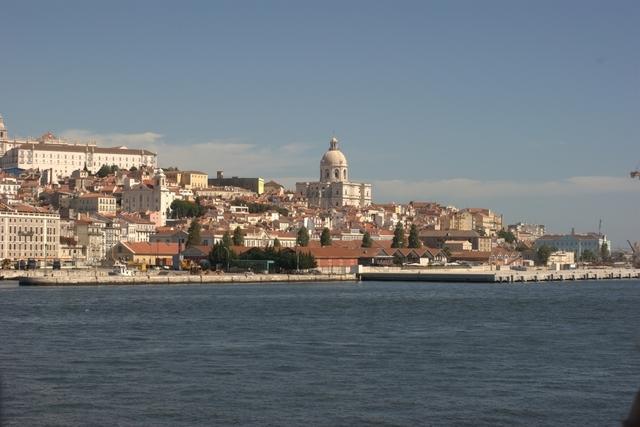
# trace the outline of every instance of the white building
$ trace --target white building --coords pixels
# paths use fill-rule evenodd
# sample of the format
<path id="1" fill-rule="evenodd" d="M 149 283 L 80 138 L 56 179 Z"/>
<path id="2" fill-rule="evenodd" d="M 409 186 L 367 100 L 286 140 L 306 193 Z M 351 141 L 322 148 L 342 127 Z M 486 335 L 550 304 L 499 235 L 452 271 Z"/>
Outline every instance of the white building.
<path id="1" fill-rule="evenodd" d="M 2 259 L 23 260 L 30 258 L 38 260 L 51 260 L 59 256 L 60 216 L 56 213 L 52 213 L 44 209 L 28 205 L 17 204 L 12 206 L 6 205 L 0 205 L 0 252 Z"/>
<path id="2" fill-rule="evenodd" d="M 152 183 L 147 183 L 143 182 L 132 185 L 130 181 L 126 181 L 128 186 L 123 190 L 122 197 L 122 210 L 125 212 L 137 212 L 141 213 L 148 212 L 158 212 L 160 215 L 159 225 L 165 225 L 170 209 L 171 204 L 175 198 L 175 194 L 166 186 L 166 177 L 162 169 L 157 169 Z"/>
<path id="3" fill-rule="evenodd" d="M 137 168 L 144 166 L 157 167 L 157 155 L 147 150 L 141 149 L 129 149 L 125 147 L 98 147 L 94 144 L 80 144 L 70 143 L 55 137 L 50 131 L 46 133 L 38 139 L 10 140 L 3 120 L 0 115 L 0 167 L 4 170 L 14 173 L 28 169 L 51 170 L 53 178 L 68 177 L 74 171 L 86 167 L 91 173 L 95 173 L 104 165 L 115 165 L 122 169 L 130 169 L 133 165 Z"/>
<path id="4" fill-rule="evenodd" d="M 562 235 L 546 235 L 541 237 L 535 241 L 535 249 L 545 246 L 561 251 L 574 253 L 576 259 L 580 259 L 583 253 L 588 250 L 597 258 L 601 252 L 602 245 L 606 244 L 609 251 L 611 250 L 611 243 L 605 235 L 595 233 L 581 234 L 572 234 Z"/>
<path id="5" fill-rule="evenodd" d="M 308 199 L 309 206 L 327 209 L 334 207 L 351 206 L 362 208 L 371 204 L 372 196 L 372 186 L 368 183 L 358 183 L 349 181 L 348 163 L 346 157 L 338 148 L 338 141 L 334 136 L 330 141 L 330 148 L 323 156 L 320 163 L 320 182 L 296 182 L 296 192 Z"/>

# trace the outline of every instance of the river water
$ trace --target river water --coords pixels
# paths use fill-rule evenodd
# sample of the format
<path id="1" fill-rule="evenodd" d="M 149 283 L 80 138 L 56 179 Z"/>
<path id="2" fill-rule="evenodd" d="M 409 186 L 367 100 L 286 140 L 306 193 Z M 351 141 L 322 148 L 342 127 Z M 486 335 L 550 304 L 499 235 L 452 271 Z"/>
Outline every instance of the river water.
<path id="1" fill-rule="evenodd" d="M 616 426 L 627 415 L 633 396 L 640 386 L 640 281 L 592 281 L 536 284 L 341 283 L 245 285 L 22 288 L 0 285 L 0 338 L 1 424 L 9 426 L 143 425 L 148 426 L 203 425 L 535 425 Z"/>

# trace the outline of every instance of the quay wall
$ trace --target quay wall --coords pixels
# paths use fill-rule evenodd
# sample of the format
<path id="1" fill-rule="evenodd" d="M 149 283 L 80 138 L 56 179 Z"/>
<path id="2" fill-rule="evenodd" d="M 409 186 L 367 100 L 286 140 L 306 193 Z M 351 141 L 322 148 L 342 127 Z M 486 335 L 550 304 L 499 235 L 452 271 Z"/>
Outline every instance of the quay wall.
<path id="1" fill-rule="evenodd" d="M 620 268 L 561 270 L 536 269 L 532 270 L 490 270 L 485 268 L 453 269 L 412 269 L 390 268 L 383 269 L 379 268 L 361 268 L 358 274 L 359 278 L 364 281 L 410 281 L 433 282 L 475 282 L 479 283 L 496 282 L 502 283 L 577 280 L 633 279 L 640 279 L 640 269 Z"/>
<path id="2" fill-rule="evenodd" d="M 166 285 L 189 284 L 260 283 L 293 282 L 316 282 L 339 281 L 356 281 L 356 274 L 291 274 L 205 274 L 201 275 L 185 274 L 168 274 L 164 275 L 152 274 L 139 274 L 132 276 L 111 276 L 107 274 L 56 274 L 54 275 L 31 275 L 17 278 L 20 286 L 69 286 L 132 285 Z"/>

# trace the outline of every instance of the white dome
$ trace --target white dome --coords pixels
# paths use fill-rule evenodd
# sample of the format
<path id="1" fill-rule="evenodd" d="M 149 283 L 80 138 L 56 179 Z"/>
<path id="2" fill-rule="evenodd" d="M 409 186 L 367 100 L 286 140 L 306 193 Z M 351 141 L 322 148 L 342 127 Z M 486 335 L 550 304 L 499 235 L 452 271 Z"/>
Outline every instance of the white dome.
<path id="1" fill-rule="evenodd" d="M 323 156 L 321 160 L 321 166 L 328 167 L 339 166 L 344 167 L 348 165 L 347 160 L 345 156 L 341 151 L 336 149 L 337 150 L 328 150 Z"/>

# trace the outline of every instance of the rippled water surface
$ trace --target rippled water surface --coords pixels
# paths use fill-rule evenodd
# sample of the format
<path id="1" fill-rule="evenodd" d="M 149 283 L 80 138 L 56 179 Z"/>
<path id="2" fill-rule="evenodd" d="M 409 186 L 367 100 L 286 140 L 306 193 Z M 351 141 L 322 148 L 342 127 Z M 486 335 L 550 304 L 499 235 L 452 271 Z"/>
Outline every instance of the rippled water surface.
<path id="1" fill-rule="evenodd" d="M 616 426 L 627 415 L 633 395 L 640 385 L 640 281 L 602 281 L 520 285 L 395 283 L 331 284 L 40 288 L 0 287 L 0 366 L 2 425 L 146 425 L 150 426 L 205 425 L 570 425 Z"/>

